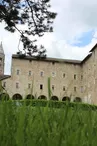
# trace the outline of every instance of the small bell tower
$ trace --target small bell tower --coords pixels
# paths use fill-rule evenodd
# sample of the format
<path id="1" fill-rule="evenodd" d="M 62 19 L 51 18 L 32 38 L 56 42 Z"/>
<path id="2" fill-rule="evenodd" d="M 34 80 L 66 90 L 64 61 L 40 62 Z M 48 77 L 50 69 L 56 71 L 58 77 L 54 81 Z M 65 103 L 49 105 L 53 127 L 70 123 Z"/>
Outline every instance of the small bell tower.
<path id="1" fill-rule="evenodd" d="M 0 75 L 4 75 L 4 66 L 5 62 L 4 64 L 5 60 L 5 56 L 2 43 L 1 41 L 0 48 Z"/>

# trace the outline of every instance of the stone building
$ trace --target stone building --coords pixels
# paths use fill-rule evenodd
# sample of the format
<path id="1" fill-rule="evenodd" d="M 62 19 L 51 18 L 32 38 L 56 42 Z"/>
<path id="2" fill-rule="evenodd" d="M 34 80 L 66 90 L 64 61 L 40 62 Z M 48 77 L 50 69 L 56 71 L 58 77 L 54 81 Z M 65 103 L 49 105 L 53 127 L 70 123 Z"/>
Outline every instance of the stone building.
<path id="1" fill-rule="evenodd" d="M 0 48 L 0 75 L 3 75 L 4 73 L 4 64 L 5 56 L 2 44 L 2 43 L 1 41 Z"/>
<path id="2" fill-rule="evenodd" d="M 89 55 L 87 55 L 82 61 L 76 60 L 59 59 L 53 58 L 41 58 L 43 59 L 22 55 L 24 54 L 16 54 L 12 55 L 12 57 L 11 76 L 4 75 L 3 78 L 1 75 L 0 79 L 2 80 L 2 84 L 5 89 L 11 98 L 14 99 L 31 98 L 29 97 L 36 98 L 58 100 L 62 101 L 63 100 L 80 101 L 93 104 L 97 104 L 97 96 L 96 98 L 97 92 L 97 44 L 90 50 Z"/>

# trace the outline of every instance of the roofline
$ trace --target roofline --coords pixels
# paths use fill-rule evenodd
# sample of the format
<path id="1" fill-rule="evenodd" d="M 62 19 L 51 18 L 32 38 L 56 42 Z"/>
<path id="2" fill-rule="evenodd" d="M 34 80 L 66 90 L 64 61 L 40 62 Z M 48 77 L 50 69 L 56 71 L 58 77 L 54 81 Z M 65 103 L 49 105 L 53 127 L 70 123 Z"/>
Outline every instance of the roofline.
<path id="1" fill-rule="evenodd" d="M 89 54 L 83 59 L 81 63 L 83 63 L 88 59 L 89 59 L 92 54 L 92 53 L 97 46 L 97 43 L 96 43 L 89 52 Z"/>
<path id="2" fill-rule="evenodd" d="M 89 53 L 82 61 L 80 60 L 67 59 L 53 58 L 50 57 L 42 58 L 35 56 L 27 56 L 24 54 L 14 54 L 13 53 L 12 58 L 19 59 L 30 60 L 30 61 L 34 60 L 41 61 L 54 62 L 68 63 L 71 64 L 80 64 L 84 63 L 87 59 L 89 59 L 92 54 L 92 53 L 97 46 L 97 43 L 96 43 L 89 52 Z"/>
<path id="3" fill-rule="evenodd" d="M 97 47 L 97 43 L 96 43 L 89 52 L 93 52 L 96 47 Z"/>
<path id="4" fill-rule="evenodd" d="M 12 58 L 17 59 L 30 60 L 30 61 L 35 60 L 40 61 L 53 62 L 57 62 L 66 63 L 75 64 L 79 64 L 82 62 L 79 60 L 67 59 L 53 58 L 50 57 L 42 58 L 35 56 L 26 56 L 22 54 L 20 55 L 14 54 L 13 53 Z"/>
<path id="5" fill-rule="evenodd" d="M 11 77 L 11 75 L 0 75 L 1 78 L 0 79 L 1 82 L 3 80 Z"/>
<path id="6" fill-rule="evenodd" d="M 81 65 L 83 63 L 88 59 L 89 59 L 92 54 L 92 52 L 91 52 L 81 61 Z"/>

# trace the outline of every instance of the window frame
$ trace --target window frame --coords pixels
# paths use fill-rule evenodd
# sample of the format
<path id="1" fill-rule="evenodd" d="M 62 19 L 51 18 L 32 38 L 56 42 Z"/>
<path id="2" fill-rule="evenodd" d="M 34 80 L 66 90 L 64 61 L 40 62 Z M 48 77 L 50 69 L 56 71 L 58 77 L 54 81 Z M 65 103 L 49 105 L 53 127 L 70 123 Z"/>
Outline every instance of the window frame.
<path id="1" fill-rule="evenodd" d="M 63 72 L 62 77 L 65 78 L 66 76 L 65 72 L 64 74 Z"/>
<path id="2" fill-rule="evenodd" d="M 16 82 L 16 89 L 19 89 L 19 82 Z"/>
<path id="3" fill-rule="evenodd" d="M 44 71 L 40 71 L 40 77 L 43 77 L 44 75 Z"/>
<path id="4" fill-rule="evenodd" d="M 74 92 L 77 92 L 77 88 L 78 87 L 74 86 Z"/>
<path id="5" fill-rule="evenodd" d="M 16 74 L 19 75 L 20 75 L 20 71 L 21 70 L 17 69 Z"/>
<path id="6" fill-rule="evenodd" d="M 74 80 L 78 79 L 77 78 L 77 75 L 75 73 L 74 75 Z"/>
<path id="7" fill-rule="evenodd" d="M 6 88 L 6 82 L 4 81 L 3 83 L 3 87 Z"/>
<path id="8" fill-rule="evenodd" d="M 40 84 L 40 90 L 43 90 L 43 84 Z"/>
<path id="9" fill-rule="evenodd" d="M 28 83 L 28 89 L 31 89 L 31 83 Z"/>
<path id="10" fill-rule="evenodd" d="M 32 75 L 32 71 L 30 70 L 29 69 L 28 75 L 31 76 Z"/>
<path id="11" fill-rule="evenodd" d="M 55 88 L 55 85 L 52 85 L 52 89 L 54 92 Z"/>
<path id="12" fill-rule="evenodd" d="M 65 91 L 66 91 L 66 86 L 63 86 L 63 91 Z M 65 89 L 65 90 L 64 90 L 64 89 Z"/>
<path id="13" fill-rule="evenodd" d="M 83 75 L 81 75 L 81 82 L 83 79 Z"/>
<path id="14" fill-rule="evenodd" d="M 56 72 L 52 71 L 52 77 L 55 77 L 56 76 Z M 54 73 L 54 74 L 53 75 L 53 73 Z"/>

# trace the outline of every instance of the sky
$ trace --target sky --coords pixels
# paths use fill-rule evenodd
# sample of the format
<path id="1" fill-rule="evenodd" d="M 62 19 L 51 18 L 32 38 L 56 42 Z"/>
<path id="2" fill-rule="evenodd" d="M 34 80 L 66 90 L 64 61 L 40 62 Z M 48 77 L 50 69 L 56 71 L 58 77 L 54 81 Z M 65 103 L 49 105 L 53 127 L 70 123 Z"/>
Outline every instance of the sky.
<path id="1" fill-rule="evenodd" d="M 96 19 L 97 13 L 97 0 L 51 0 L 52 11 L 57 12 L 57 16 L 55 20 L 54 21 L 54 31 L 55 32 L 46 34 L 38 41 L 44 45 L 47 51 L 47 56 L 51 57 L 69 59 L 83 60 L 89 51 L 97 42 L 97 17 Z M 5 24 L 1 22 L 0 27 L 0 41 L 2 41 L 5 54 L 5 74 L 10 74 L 11 62 L 11 56 L 17 52 L 18 52 L 19 33 L 17 32 L 13 33 L 13 34 L 5 30 L 4 29 Z M 22 45 L 20 49 L 22 50 Z"/>

